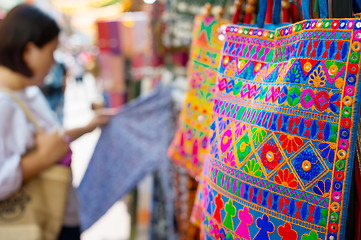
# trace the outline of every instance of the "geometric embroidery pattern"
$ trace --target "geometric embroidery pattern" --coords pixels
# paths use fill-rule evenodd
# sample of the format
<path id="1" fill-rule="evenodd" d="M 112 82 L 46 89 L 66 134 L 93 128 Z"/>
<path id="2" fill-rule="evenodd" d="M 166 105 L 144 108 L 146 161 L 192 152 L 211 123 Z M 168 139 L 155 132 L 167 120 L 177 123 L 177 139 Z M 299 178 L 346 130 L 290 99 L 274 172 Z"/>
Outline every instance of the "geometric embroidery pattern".
<path id="1" fill-rule="evenodd" d="M 194 23 L 193 38 L 187 75 L 189 84 L 189 89 L 186 94 L 185 104 L 180 114 L 178 126 L 174 139 L 169 149 L 168 154 L 171 159 L 177 163 L 184 166 L 190 175 L 194 177 L 198 177 L 202 170 L 203 160 L 209 153 L 209 127 L 213 121 L 212 113 L 214 92 L 216 84 L 217 70 L 220 60 L 221 51 L 223 42 L 219 37 L 220 27 L 227 21 L 199 15 L 201 16 L 196 16 Z"/>
<path id="2" fill-rule="evenodd" d="M 360 105 L 356 99 L 360 98 L 359 71 L 361 43 L 361 19 L 320 19 L 318 20 L 307 20 L 271 31 L 251 27 L 228 25 L 225 31 L 225 40 L 218 70 L 213 112 L 214 122 L 210 124 L 210 156 L 206 166 L 206 186 L 208 193 L 205 200 L 209 209 L 217 209 L 217 214 L 205 210 L 202 227 L 206 239 L 247 239 L 251 240 L 266 239 L 278 240 L 285 239 L 344 239 L 345 226 L 354 156 L 355 141 Z M 216 204 L 210 196 L 217 196 Z"/>

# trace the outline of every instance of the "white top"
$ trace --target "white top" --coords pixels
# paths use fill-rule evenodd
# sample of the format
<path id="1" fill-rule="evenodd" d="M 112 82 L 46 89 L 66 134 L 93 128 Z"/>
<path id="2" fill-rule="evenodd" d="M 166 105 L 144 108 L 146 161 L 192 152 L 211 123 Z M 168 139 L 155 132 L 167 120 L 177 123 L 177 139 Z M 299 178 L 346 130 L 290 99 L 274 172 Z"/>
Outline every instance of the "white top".
<path id="1" fill-rule="evenodd" d="M 20 189 L 22 182 L 22 174 L 20 165 L 21 157 L 30 150 L 34 148 L 36 143 L 35 138 L 36 130 L 32 123 L 28 120 L 20 106 L 6 93 L 0 91 L 0 200 L 7 198 L 13 193 Z M 48 132 L 54 129 L 62 129 L 61 125 L 59 124 L 38 87 L 32 86 L 20 91 L 14 91 L 15 95 L 26 104 L 44 131 Z M 70 189 L 70 193 L 72 200 L 68 203 L 64 225 L 77 225 L 79 222 L 77 218 L 77 207 L 76 198 L 74 198 L 74 189 Z M 66 216 L 71 214 L 72 217 Z M 76 213 L 74 216 L 74 210 Z"/>

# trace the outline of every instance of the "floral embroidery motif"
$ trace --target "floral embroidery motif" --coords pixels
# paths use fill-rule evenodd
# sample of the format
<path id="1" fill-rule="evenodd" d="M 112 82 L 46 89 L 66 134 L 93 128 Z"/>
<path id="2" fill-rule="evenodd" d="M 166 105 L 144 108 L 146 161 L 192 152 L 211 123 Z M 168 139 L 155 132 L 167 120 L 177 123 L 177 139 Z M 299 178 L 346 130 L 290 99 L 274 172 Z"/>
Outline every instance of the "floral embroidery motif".
<path id="1" fill-rule="evenodd" d="M 311 73 L 310 78 L 308 82 L 309 84 L 313 84 L 316 87 L 324 87 L 326 84 L 326 75 L 322 67 L 323 66 L 319 66 Z"/>
<path id="2" fill-rule="evenodd" d="M 228 152 L 226 156 L 224 161 L 225 163 L 231 165 L 229 166 L 234 167 L 236 162 L 235 163 L 235 158 L 233 150 L 229 152 Z"/>
<path id="3" fill-rule="evenodd" d="M 263 174 L 262 173 L 260 169 L 260 164 L 258 163 L 256 163 L 255 159 L 251 159 L 253 160 L 249 160 L 245 166 L 244 169 L 246 173 L 253 176 L 259 177 Z"/>
<path id="4" fill-rule="evenodd" d="M 332 64 L 329 69 L 329 74 L 331 75 L 335 75 L 337 73 L 338 69 L 337 65 L 333 64 Z"/>
<path id="5" fill-rule="evenodd" d="M 287 168 L 283 171 L 281 168 L 278 172 L 278 175 L 275 176 L 275 182 L 283 186 L 295 189 L 298 187 L 298 183 L 295 179 L 295 177 L 294 173 L 290 173 L 288 168 Z"/>
<path id="6" fill-rule="evenodd" d="M 331 180 L 329 179 L 324 180 L 326 181 L 321 181 L 323 180 L 318 181 L 317 186 L 313 187 L 313 192 L 323 197 L 327 198 L 331 195 L 329 193 L 331 186 Z"/>
<path id="7" fill-rule="evenodd" d="M 331 164 L 333 163 L 335 158 L 335 154 L 336 144 L 319 143 L 318 147 L 321 151 L 321 155 L 323 158 L 327 158 L 328 160 Z"/>
<path id="8" fill-rule="evenodd" d="M 228 126 L 229 122 L 229 120 L 219 119 L 219 131 L 221 131 L 221 132 Z"/>
<path id="9" fill-rule="evenodd" d="M 287 153 L 290 154 L 293 152 L 294 152 L 298 151 L 299 147 L 303 145 L 303 140 L 300 138 L 290 135 L 285 134 L 281 134 L 280 136 L 280 140 L 282 143 L 282 148 L 285 150 L 287 150 Z"/>
<path id="10" fill-rule="evenodd" d="M 246 124 L 238 123 L 236 126 L 235 134 L 236 138 L 239 138 L 244 132 L 247 128 L 248 126 Z"/>
<path id="11" fill-rule="evenodd" d="M 281 159 L 281 154 L 276 144 L 271 142 L 267 142 L 263 147 L 261 151 L 261 160 L 264 167 L 269 170 L 272 170 L 280 163 Z"/>
<path id="12" fill-rule="evenodd" d="M 247 131 L 242 137 L 239 142 L 238 142 L 236 146 L 237 150 L 237 155 L 238 157 L 241 161 L 248 156 L 248 155 L 252 150 L 250 143 L 249 133 Z"/>
<path id="13" fill-rule="evenodd" d="M 254 142 L 256 145 L 262 142 L 264 138 L 267 134 L 265 130 L 260 128 L 253 128 L 252 131 L 252 138 Z"/>
<path id="14" fill-rule="evenodd" d="M 211 150 L 211 154 L 214 155 L 215 158 L 218 158 L 219 156 L 219 151 L 217 145 L 219 143 L 216 142 L 212 145 Z"/>
<path id="15" fill-rule="evenodd" d="M 294 166 L 297 173 L 301 179 L 308 182 L 310 181 L 319 175 L 322 171 L 322 166 L 317 157 L 312 151 L 306 150 L 297 155 L 296 158 L 292 161 Z"/>
<path id="16" fill-rule="evenodd" d="M 304 70 L 307 72 L 309 72 L 311 70 L 312 66 L 312 64 L 310 62 L 306 62 L 304 66 Z"/>
<path id="17" fill-rule="evenodd" d="M 320 240 L 322 239 L 318 238 L 318 236 L 317 232 L 313 231 L 311 231 L 309 235 L 304 234 L 301 239 L 302 240 Z"/>
<path id="18" fill-rule="evenodd" d="M 302 69 L 301 71 L 297 68 L 291 68 L 291 69 L 288 75 L 287 74 L 287 78 L 286 81 L 292 83 L 300 83 L 301 79 L 301 73 Z"/>
<path id="19" fill-rule="evenodd" d="M 291 223 L 287 222 L 286 222 L 284 226 L 279 226 L 278 231 L 279 235 L 283 238 L 280 240 L 296 240 L 298 239 L 298 235 L 297 231 L 295 231 L 292 227 Z"/>

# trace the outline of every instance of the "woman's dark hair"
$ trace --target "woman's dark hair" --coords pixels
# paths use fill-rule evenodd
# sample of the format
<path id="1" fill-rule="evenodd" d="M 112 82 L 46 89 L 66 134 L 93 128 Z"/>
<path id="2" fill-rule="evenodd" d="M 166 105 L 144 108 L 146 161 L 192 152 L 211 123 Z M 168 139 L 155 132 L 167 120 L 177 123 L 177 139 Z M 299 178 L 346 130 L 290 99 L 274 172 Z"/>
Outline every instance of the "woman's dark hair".
<path id="1" fill-rule="evenodd" d="M 26 4 L 22 4 L 13 8 L 0 23 L 0 65 L 7 67 L 14 71 L 29 77 L 33 75 L 32 71 L 28 67 L 23 58 L 23 54 L 26 46 L 30 41 L 40 48 L 57 37 L 60 31 L 60 29 L 55 20 L 35 7 Z"/>

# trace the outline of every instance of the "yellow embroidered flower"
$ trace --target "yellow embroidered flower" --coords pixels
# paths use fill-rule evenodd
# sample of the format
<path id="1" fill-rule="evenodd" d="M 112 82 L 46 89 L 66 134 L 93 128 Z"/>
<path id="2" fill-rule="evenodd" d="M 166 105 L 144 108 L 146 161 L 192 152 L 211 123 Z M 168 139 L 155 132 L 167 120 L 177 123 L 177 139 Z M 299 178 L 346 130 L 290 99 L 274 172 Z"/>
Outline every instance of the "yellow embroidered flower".
<path id="1" fill-rule="evenodd" d="M 313 84 L 316 87 L 324 87 L 326 83 L 325 84 L 326 78 L 326 76 L 324 70 L 323 71 L 322 66 L 319 66 L 311 73 L 310 78 L 308 82 L 309 84 Z"/>

